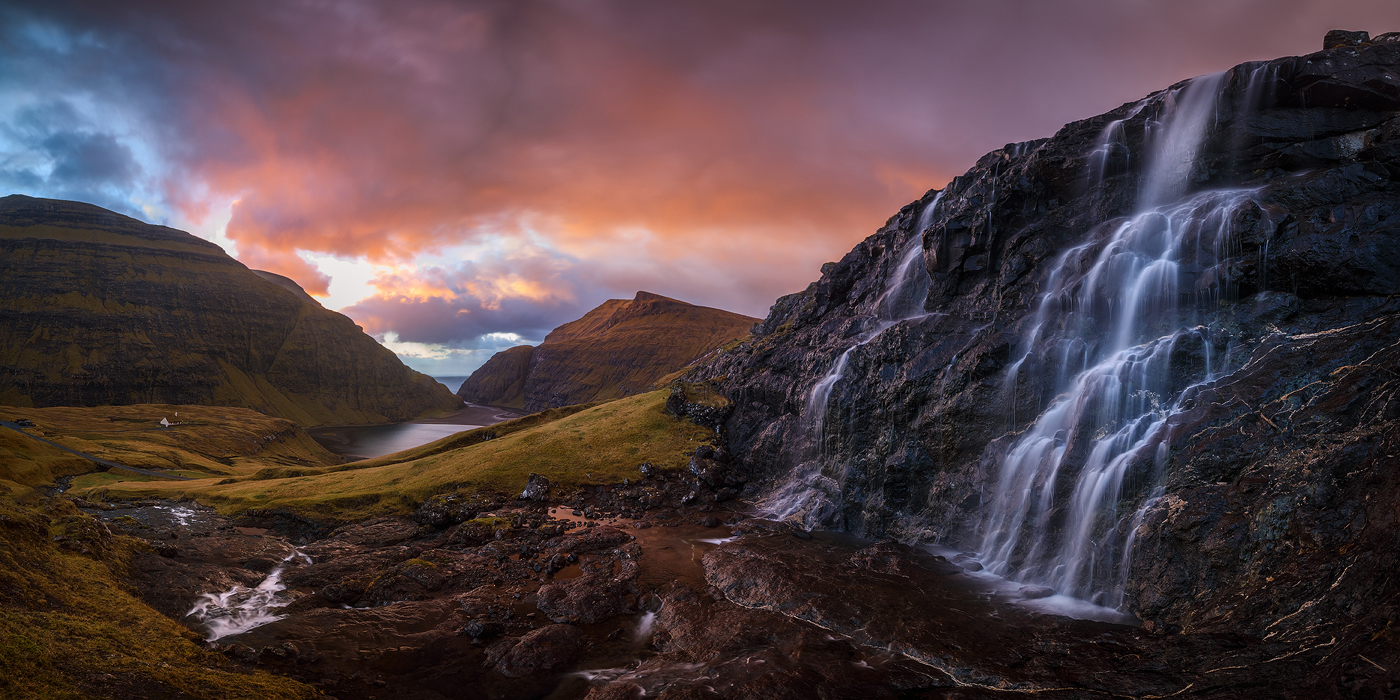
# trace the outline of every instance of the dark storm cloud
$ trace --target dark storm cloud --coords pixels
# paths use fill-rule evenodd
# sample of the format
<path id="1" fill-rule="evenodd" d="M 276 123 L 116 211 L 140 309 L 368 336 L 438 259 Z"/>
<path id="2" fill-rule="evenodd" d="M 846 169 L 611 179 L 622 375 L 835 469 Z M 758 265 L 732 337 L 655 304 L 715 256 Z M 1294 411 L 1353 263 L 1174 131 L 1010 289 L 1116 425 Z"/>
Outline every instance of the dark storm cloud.
<path id="1" fill-rule="evenodd" d="M 587 311 L 571 303 L 554 301 L 542 303 L 521 299 L 506 300 L 497 305 L 487 305 L 472 297 L 460 297 L 449 299 L 434 297 L 415 299 L 399 296 L 372 296 L 342 311 L 358 321 L 368 333 L 378 336 L 393 331 L 401 340 L 431 344 L 437 344 L 456 349 L 472 349 L 498 346 L 497 342 L 487 338 L 490 334 L 513 333 L 528 342 L 537 342 L 559 325 L 577 318 Z"/>
<path id="2" fill-rule="evenodd" d="M 42 147 L 53 160 L 54 166 L 48 177 L 74 185 L 107 185 L 119 187 L 131 185 L 140 172 L 130 149 L 110 134 L 71 132 L 59 132 L 49 136 L 41 142 Z"/>
<path id="3" fill-rule="evenodd" d="M 52 196 L 86 201 L 133 213 L 126 195 L 142 186 L 145 175 L 130 147 L 113 134 L 99 130 L 100 126 L 86 122 L 70 104 L 63 100 L 53 100 L 16 110 L 8 124 L 0 125 L 0 137 L 6 145 L 4 157 L 0 162 L 0 189 L 31 192 L 41 190 Z"/>
<path id="4" fill-rule="evenodd" d="M 72 183 L 139 181 L 140 154 L 160 164 L 153 192 L 168 206 L 196 218 L 217 196 L 237 200 L 228 229 L 246 263 L 290 274 L 316 293 L 327 280 L 294 254 L 300 249 L 395 264 L 428 252 L 490 240 L 504 221 L 533 221 L 541 246 L 575 266 L 571 276 L 528 280 L 536 268 L 507 264 L 474 273 L 500 300 L 460 292 L 428 294 L 418 274 L 385 281 L 380 296 L 354 307 L 355 318 L 415 336 L 469 342 L 472 335 L 552 322 L 565 301 L 586 310 L 601 293 L 640 289 L 750 313 L 762 313 L 775 296 L 804 287 L 823 261 L 837 258 L 903 204 L 966 169 L 980 154 L 1009 142 L 1048 136 L 1064 123 L 1101 112 L 1182 79 L 1249 60 L 1312 52 L 1330 27 L 1400 30 L 1400 3 L 1281 0 L 874 2 L 569 0 L 526 2 L 138 2 L 48 2 L 4 9 L 6 48 L 0 47 L 0 87 L 9 96 L 68 95 L 88 106 L 83 127 L 53 127 L 52 168 L 71 162 Z M 0 164 L 16 188 L 41 172 L 9 158 Z M 117 130 L 92 120 L 108 112 L 125 126 Z M 57 191 L 69 178 L 44 175 L 44 186 Z"/>

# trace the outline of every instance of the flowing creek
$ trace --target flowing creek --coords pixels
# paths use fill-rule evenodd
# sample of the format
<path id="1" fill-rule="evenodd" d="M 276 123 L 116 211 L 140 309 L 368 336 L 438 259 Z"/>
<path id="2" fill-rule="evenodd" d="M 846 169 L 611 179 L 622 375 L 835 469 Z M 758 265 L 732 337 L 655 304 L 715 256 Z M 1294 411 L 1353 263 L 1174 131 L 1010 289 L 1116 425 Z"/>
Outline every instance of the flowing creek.
<path id="1" fill-rule="evenodd" d="M 383 691 L 444 693 L 464 682 L 480 689 L 482 697 L 535 697 L 576 700 L 609 683 L 651 696 L 670 686 L 722 693 L 766 682 L 795 682 L 813 693 L 828 683 L 906 683 L 913 687 L 987 686 L 1004 677 L 1042 687 L 1062 687 L 1057 674 L 1021 668 L 1015 642 L 1030 635 L 1065 647 L 1076 673 L 1096 672 L 1107 650 L 1142 653 L 1132 645 L 1153 641 L 1116 613 L 1064 595 L 1046 596 L 976 567 L 966 552 L 875 543 L 843 533 L 795 531 L 787 524 L 720 510 L 713 513 L 662 509 L 642 517 L 588 517 L 568 506 L 514 505 L 492 512 L 505 519 L 528 511 L 576 534 L 620 543 L 585 549 L 578 562 L 558 569 L 529 569 L 545 557 L 504 556 L 502 551 L 526 551 L 514 539 L 454 549 L 449 532 L 427 533 L 409 521 L 386 519 L 350 526 L 329 537 L 294 546 L 279 534 L 225 520 L 202 506 L 154 502 L 93 513 L 112 525 L 173 547 L 138 559 L 143 599 L 201 632 L 225 654 L 315 682 L 341 698 L 384 697 Z M 606 595 L 622 568 L 599 577 L 599 562 L 636 562 L 630 610 L 553 626 L 541 598 L 548 586 L 581 586 L 584 597 Z M 583 640 L 575 657 L 522 677 L 506 651 L 519 644 L 530 655 L 542 648 L 519 640 L 549 628 L 570 628 Z M 403 592 L 352 607 L 335 603 L 339 582 L 358 576 L 401 582 Z M 441 586 L 430 572 L 457 561 L 475 583 Z M 466 632 L 481 623 L 505 626 L 504 635 L 473 640 Z"/>
<path id="2" fill-rule="evenodd" d="M 296 563 L 311 563 L 311 559 L 299 550 L 295 550 L 274 568 L 264 580 L 252 588 L 237 585 L 221 593 L 208 593 L 201 595 L 187 615 L 202 624 L 207 630 L 207 640 L 213 642 L 222 638 L 243 633 L 255 628 L 281 619 L 285 616 L 275 612 L 290 602 L 279 595 L 287 589 L 280 579 L 286 567 Z"/>

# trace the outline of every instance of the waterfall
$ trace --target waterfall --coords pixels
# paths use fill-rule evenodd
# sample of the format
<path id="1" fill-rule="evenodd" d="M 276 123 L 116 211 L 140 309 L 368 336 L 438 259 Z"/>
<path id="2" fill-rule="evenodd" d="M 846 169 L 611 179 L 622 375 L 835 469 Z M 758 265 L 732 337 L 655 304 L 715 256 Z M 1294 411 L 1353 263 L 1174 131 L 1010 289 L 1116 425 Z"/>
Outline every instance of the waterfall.
<path id="1" fill-rule="evenodd" d="M 1216 113 L 1216 103 L 1225 72 L 1192 79 L 1185 87 L 1165 94 L 1160 107 L 1167 113 L 1161 121 L 1149 122 L 1146 170 L 1138 203 L 1143 207 L 1157 206 L 1174 200 L 1186 191 L 1199 149 L 1203 142 L 1209 124 L 1213 123 Z"/>
<path id="2" fill-rule="evenodd" d="M 1198 317 L 1232 292 L 1224 266 L 1233 249 L 1238 211 L 1255 205 L 1253 189 L 1188 193 L 1196 158 L 1214 120 L 1223 74 L 1199 77 L 1134 109 L 1156 109 L 1156 119 L 1148 119 L 1138 213 L 1090 232 L 1089 241 L 1065 251 L 1052 266 L 1036 310 L 1006 371 L 1006 393 L 1013 407 L 1020 379 L 1039 379 L 1053 389 L 1054 399 L 1006 451 L 981 524 L 980 559 L 989 571 L 1015 580 L 1050 586 L 1060 593 L 1119 608 L 1132 545 L 1146 508 L 1160 495 L 1169 443 L 1167 424 L 1185 390 L 1222 374 L 1212 348 L 1220 341 Z M 1089 163 L 1091 183 L 1111 174 L 1110 155 L 1123 144 L 1122 122 L 1109 123 Z"/>
<path id="3" fill-rule="evenodd" d="M 833 388 L 844 377 L 849 358 L 853 351 L 877 338 L 886 330 L 902 321 L 928 316 L 924 308 L 931 282 L 923 258 L 923 234 L 930 224 L 945 191 L 939 191 L 919 215 L 913 233 L 898 252 L 898 261 L 890 272 L 880 296 L 874 304 L 875 322 L 872 327 L 857 335 L 855 343 L 840 354 L 828 371 L 810 390 L 803 414 L 803 420 L 812 445 L 796 468 L 756 500 L 759 515 L 779 520 L 800 519 L 807 528 L 819 526 L 835 513 L 840 487 L 835 480 L 824 474 L 826 436 L 826 413 Z"/>
<path id="4" fill-rule="evenodd" d="M 221 638 L 242 633 L 257 627 L 282 619 L 282 615 L 275 614 L 272 610 L 285 604 L 278 594 L 285 590 L 286 586 L 281 582 L 281 576 L 287 565 L 297 558 L 311 564 L 311 559 L 299 550 L 295 550 L 276 566 L 258 586 L 251 588 L 237 585 L 221 593 L 206 593 L 201 595 L 187 615 L 206 625 L 208 632 L 208 641 L 215 641 Z"/>

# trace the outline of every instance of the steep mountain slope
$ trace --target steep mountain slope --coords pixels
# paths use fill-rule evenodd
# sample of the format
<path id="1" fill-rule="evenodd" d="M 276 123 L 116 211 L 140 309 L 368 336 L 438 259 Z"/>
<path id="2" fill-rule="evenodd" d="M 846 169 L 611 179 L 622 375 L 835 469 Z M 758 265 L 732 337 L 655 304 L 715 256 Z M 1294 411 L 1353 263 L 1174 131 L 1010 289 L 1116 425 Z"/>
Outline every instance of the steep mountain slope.
<path id="1" fill-rule="evenodd" d="M 538 347 L 519 346 L 496 354 L 464 382 L 457 394 L 467 401 L 535 410 L 619 398 L 647 390 L 656 381 L 730 341 L 746 336 L 756 319 L 721 310 L 697 306 L 640 290 L 633 300 L 609 300 L 574 322 L 563 324 L 550 333 Z"/>
<path id="2" fill-rule="evenodd" d="M 432 379 L 411 370 L 348 319 L 252 272 L 211 243 L 170 228 L 149 225 L 90 205 L 14 195 L 0 199 L 0 403 L 23 406 L 84 406 L 156 403 L 242 406 L 309 425 L 398 421 L 457 406 L 455 398 Z"/>
<path id="3" fill-rule="evenodd" d="M 1400 116 L 1400 36 L 1363 40 L 1349 34 L 1315 55 L 1246 64 L 1184 82 L 1103 115 L 1068 125 L 1051 138 L 1006 146 L 983 157 L 972 170 L 903 209 L 803 292 L 779 299 L 751 341 L 712 361 L 703 372 L 721 380 L 735 409 L 727 423 L 730 452 L 769 484 L 759 502 L 770 515 L 882 537 L 955 546 L 998 575 L 1138 614 L 1151 630 L 1243 633 L 1298 645 L 1296 663 L 1317 662 L 1323 678 L 1356 678 L 1351 660 L 1358 652 L 1391 669 L 1400 652 L 1386 630 L 1400 609 L 1397 462 L 1400 446 Z"/>
<path id="4" fill-rule="evenodd" d="M 521 345 L 498 352 L 464 381 L 458 391 L 458 395 L 468 401 L 514 408 L 524 408 L 526 384 L 535 350 L 535 346 Z"/>
<path id="5" fill-rule="evenodd" d="M 254 274 L 263 279 L 291 292 L 304 302 L 310 303 L 319 306 L 320 304 L 299 285 L 294 280 L 278 274 L 261 270 L 249 270 Z"/>

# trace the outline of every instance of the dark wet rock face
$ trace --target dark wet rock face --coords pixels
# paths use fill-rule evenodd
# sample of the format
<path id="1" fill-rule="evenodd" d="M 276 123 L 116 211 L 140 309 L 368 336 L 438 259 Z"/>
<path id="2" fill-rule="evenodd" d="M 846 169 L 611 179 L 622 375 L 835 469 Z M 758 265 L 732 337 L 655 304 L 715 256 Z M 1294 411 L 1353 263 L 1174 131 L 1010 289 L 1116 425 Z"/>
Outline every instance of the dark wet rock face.
<path id="1" fill-rule="evenodd" d="M 534 473 L 530 473 L 527 480 L 527 484 L 523 492 L 520 494 L 520 498 L 525 500 L 542 501 L 548 500 L 549 492 L 551 485 L 548 479 L 541 475 Z"/>
<path id="2" fill-rule="evenodd" d="M 1064 590 L 1136 613 L 1159 630 L 1212 631 L 1288 640 L 1297 646 L 1378 635 L 1393 616 L 1397 496 L 1400 318 L 1400 48 L 1393 41 L 1341 33 L 1319 54 L 1240 66 L 1063 128 L 1054 137 L 994 150 L 946 188 L 904 208 L 801 293 L 779 299 L 753 339 L 711 363 L 708 376 L 722 379 L 734 411 L 726 424 L 729 451 L 763 508 L 804 523 L 906 542 L 940 542 L 978 553 L 976 560 L 1040 586 L 1066 574 L 1055 564 L 1076 561 L 1085 568 Z M 1026 491 L 1047 496 L 1024 507 L 1025 520 L 992 518 L 1016 499 L 1002 477 L 1033 473 L 1032 449 L 1043 449 L 1061 468 L 1027 479 Z M 1110 448 L 1123 455 L 1091 518 L 1075 510 L 1087 493 L 1084 478 Z M 1078 420 L 1059 432 L 1048 429 L 1047 408 L 1075 396 Z M 1396 647 L 1357 641 L 1357 652 L 1389 670 L 1400 660 Z M 1124 383 L 1120 398 L 1076 389 L 1075 378 Z M 1353 676 L 1347 652 L 1328 658 L 1328 683 Z M 1122 347 L 1121 373 L 1082 374 Z M 1162 249 L 1132 248 L 1162 231 L 1176 237 Z M 1126 250 L 1143 251 L 1136 262 L 1104 263 Z M 1135 287 L 1108 284 L 1118 279 L 1147 280 Z M 1121 433 L 1132 451 L 1107 444 Z M 1149 281 L 1151 264 L 1171 273 Z"/>
<path id="3" fill-rule="evenodd" d="M 519 638 L 509 638 L 494 646 L 488 652 L 488 660 L 504 675 L 511 678 L 533 675 L 554 669 L 576 658 L 584 645 L 583 635 L 572 625 L 554 624 L 531 632 Z"/>
<path id="4" fill-rule="evenodd" d="M 1361 31 L 1332 30 L 1327 32 L 1324 38 L 1324 50 L 1350 46 L 1359 46 L 1370 43 L 1370 37 L 1368 32 Z"/>

